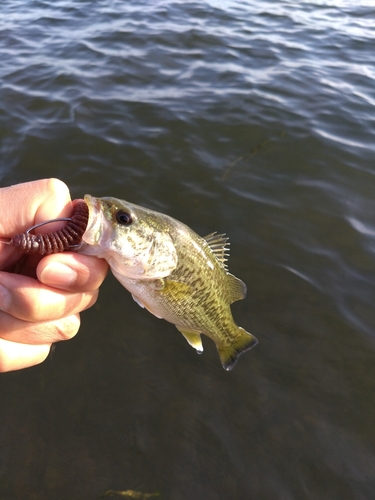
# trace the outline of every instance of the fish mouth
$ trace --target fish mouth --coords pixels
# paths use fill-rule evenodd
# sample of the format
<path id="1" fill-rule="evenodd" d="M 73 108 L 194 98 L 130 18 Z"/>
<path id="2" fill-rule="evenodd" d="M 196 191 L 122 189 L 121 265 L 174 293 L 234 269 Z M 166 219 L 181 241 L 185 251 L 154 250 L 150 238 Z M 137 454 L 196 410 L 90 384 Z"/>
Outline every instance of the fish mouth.
<path id="1" fill-rule="evenodd" d="M 89 245 L 97 245 L 100 241 L 102 230 L 102 216 L 101 203 L 99 198 L 96 198 L 88 194 L 83 197 L 89 209 L 89 217 L 86 230 L 82 237 L 82 240 Z"/>

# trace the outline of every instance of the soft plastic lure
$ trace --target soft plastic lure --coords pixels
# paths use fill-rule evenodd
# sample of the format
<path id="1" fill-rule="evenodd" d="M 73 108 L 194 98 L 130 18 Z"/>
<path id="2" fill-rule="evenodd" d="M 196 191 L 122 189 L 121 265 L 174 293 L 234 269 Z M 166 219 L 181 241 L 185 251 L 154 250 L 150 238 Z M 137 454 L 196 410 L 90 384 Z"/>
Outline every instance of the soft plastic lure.
<path id="1" fill-rule="evenodd" d="M 89 214 L 87 203 L 82 199 L 77 199 L 73 201 L 73 215 L 69 218 L 58 218 L 43 222 L 28 228 L 24 233 L 20 233 L 8 239 L 1 241 L 19 249 L 25 253 L 36 253 L 42 255 L 47 255 L 64 251 L 73 248 L 81 243 L 82 236 L 86 230 Z M 58 221 L 66 221 L 69 223 L 61 229 L 57 231 L 41 234 L 31 234 L 31 231 L 41 226 Z"/>

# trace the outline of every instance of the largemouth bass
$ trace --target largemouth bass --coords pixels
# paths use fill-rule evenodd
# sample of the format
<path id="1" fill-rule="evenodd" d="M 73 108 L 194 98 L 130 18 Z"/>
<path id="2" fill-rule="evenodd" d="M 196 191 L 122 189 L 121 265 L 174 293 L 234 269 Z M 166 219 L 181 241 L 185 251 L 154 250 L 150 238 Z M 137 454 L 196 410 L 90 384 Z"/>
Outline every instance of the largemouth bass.
<path id="1" fill-rule="evenodd" d="M 255 346 L 258 342 L 255 337 L 235 324 L 231 313 L 230 304 L 245 297 L 247 288 L 242 281 L 229 273 L 226 265 L 227 247 L 227 238 L 223 235 L 213 233 L 203 238 L 198 235 L 186 225 L 169 216 L 125 201 L 110 197 L 98 198 L 86 194 L 85 200 L 89 208 L 89 220 L 79 252 L 84 254 L 106 259 L 114 275 L 125 288 L 129 290 L 136 302 L 156 316 L 173 323 L 197 352 L 202 354 L 203 348 L 201 338 L 202 333 L 211 338 L 215 343 L 224 369 L 231 370 L 236 363 L 239 355 Z"/>

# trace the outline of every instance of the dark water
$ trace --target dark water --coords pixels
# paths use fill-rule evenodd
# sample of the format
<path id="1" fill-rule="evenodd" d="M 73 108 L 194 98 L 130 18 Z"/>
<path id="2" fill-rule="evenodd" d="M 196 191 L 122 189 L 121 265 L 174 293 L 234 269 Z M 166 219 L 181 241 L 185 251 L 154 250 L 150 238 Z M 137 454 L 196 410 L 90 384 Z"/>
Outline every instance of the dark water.
<path id="1" fill-rule="evenodd" d="M 144 312 L 111 276 L 105 282 L 97 305 L 82 315 L 83 324 L 76 339 L 58 345 L 54 357 L 38 367 L 0 376 L 0 500 L 97 499 L 108 489 L 159 492 L 162 500 L 229 499 L 280 500 L 373 499 L 375 495 L 375 70 L 374 58 L 375 8 L 371 1 L 154 1 L 52 1 L 2 0 L 0 8 L 1 141 L 0 172 L 2 186 L 53 175 L 66 181 L 74 198 L 87 193 L 100 196 L 112 195 L 171 214 L 204 235 L 215 230 L 228 233 L 231 243 L 230 270 L 248 284 L 248 298 L 232 306 L 236 321 L 259 338 L 259 346 L 242 357 L 232 373 L 222 370 L 213 342 L 204 338 L 205 353 L 198 357 L 174 327 Z"/>

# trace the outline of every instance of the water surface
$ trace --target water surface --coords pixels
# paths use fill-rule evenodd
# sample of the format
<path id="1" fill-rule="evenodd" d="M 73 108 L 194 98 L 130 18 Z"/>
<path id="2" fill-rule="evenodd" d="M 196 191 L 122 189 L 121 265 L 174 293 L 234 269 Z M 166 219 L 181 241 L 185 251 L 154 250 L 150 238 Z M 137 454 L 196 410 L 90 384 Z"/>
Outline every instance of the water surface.
<path id="1" fill-rule="evenodd" d="M 0 376 L 0 499 L 98 499 L 107 489 L 158 492 L 163 500 L 221 499 L 292 500 L 372 499 L 375 486 L 375 311 L 375 145 L 374 7 L 370 1 L 222 1 L 93 2 L 3 0 L 0 9 L 0 176 L 2 186 L 53 175 L 66 181 L 74 198 L 89 194 L 123 198 L 167 213 L 187 223 L 200 234 L 225 231 L 231 240 L 230 271 L 247 283 L 247 299 L 232 305 L 236 321 L 259 339 L 259 345 L 241 358 L 233 372 L 223 372 L 213 342 L 205 338 L 203 356 L 198 356 L 174 327 L 142 310 L 110 275 L 95 307 L 82 314 L 82 327 L 76 339 L 58 345 L 53 357 L 40 366 Z"/>

